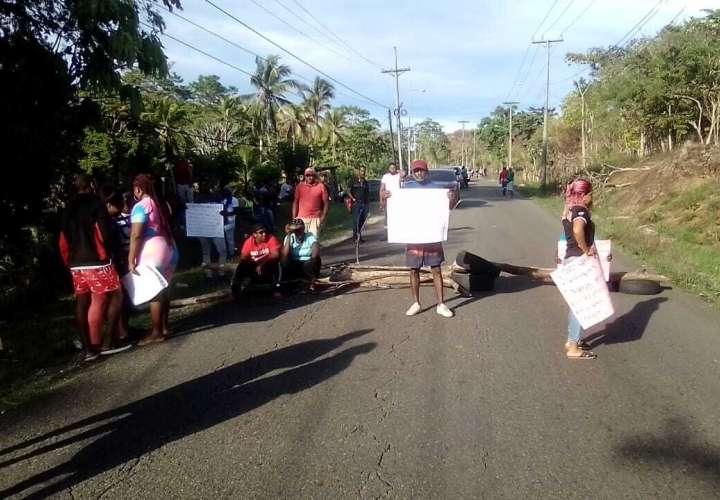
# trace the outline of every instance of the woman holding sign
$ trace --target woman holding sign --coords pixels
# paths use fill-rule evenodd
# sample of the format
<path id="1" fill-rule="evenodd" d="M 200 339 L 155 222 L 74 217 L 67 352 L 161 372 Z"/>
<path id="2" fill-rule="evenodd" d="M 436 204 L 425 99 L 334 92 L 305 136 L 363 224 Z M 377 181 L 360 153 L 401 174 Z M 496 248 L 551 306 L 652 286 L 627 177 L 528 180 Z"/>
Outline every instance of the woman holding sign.
<path id="1" fill-rule="evenodd" d="M 596 256 L 596 251 L 594 247 L 595 227 L 592 221 L 590 209 L 592 205 L 592 185 L 587 180 L 577 179 L 566 188 L 566 214 L 562 221 L 564 231 L 567 242 L 567 247 L 564 261 L 569 262 L 573 259 L 583 256 Z M 596 354 L 588 350 L 586 345 L 581 342 L 582 329 L 579 322 L 571 310 L 569 314 L 568 339 L 565 345 L 567 357 L 571 359 L 581 359 L 586 360 L 597 358 Z"/>
<path id="2" fill-rule="evenodd" d="M 146 265 L 157 269 L 169 283 L 180 257 L 173 239 L 169 221 L 169 214 L 164 212 L 164 205 L 160 204 L 156 195 L 151 177 L 142 173 L 133 180 L 133 193 L 137 202 L 132 209 L 131 218 L 132 225 L 128 261 L 129 272 L 136 273 L 137 267 Z M 143 345 L 164 341 L 169 332 L 168 324 L 169 306 L 169 300 L 167 288 L 153 298 L 150 306 L 152 325 L 152 331 L 137 344 Z"/>

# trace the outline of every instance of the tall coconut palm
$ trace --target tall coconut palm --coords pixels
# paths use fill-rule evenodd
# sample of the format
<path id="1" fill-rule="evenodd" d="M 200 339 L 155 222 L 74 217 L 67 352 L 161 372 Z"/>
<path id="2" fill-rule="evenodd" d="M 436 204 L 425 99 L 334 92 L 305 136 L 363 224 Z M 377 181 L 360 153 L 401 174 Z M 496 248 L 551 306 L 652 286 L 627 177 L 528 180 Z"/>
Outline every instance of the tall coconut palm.
<path id="1" fill-rule="evenodd" d="M 291 70 L 288 65 L 280 64 L 278 55 L 271 55 L 264 59 L 256 57 L 256 70 L 250 81 L 256 90 L 255 99 L 262 109 L 267 123 L 267 131 L 273 135 L 277 136 L 276 112 L 279 107 L 290 103 L 286 96 L 287 92 L 301 88 L 297 81 L 291 78 Z"/>
<path id="2" fill-rule="evenodd" d="M 306 111 L 303 107 L 291 104 L 289 104 L 280 108 L 278 115 L 279 127 L 285 140 L 290 140 L 294 149 L 297 142 L 301 140 L 308 140 L 308 117 Z"/>
<path id="3" fill-rule="evenodd" d="M 332 84 L 323 78 L 316 77 L 311 86 L 303 86 L 301 93 L 303 97 L 303 106 L 306 108 L 312 122 L 314 132 L 320 131 L 322 114 L 330 109 L 330 101 L 335 97 L 335 90 Z"/>
<path id="4" fill-rule="evenodd" d="M 148 110 L 141 114 L 141 118 L 153 124 L 153 126 L 163 147 L 166 162 L 172 161 L 177 155 L 186 142 L 185 137 L 181 128 L 186 123 L 186 112 L 181 103 L 170 97 L 165 96 L 149 102 Z"/>
<path id="5" fill-rule="evenodd" d="M 344 141 L 347 130 L 347 125 L 346 114 L 343 110 L 337 109 L 331 109 L 324 114 L 323 121 L 323 135 L 331 147 L 333 162 L 336 158 L 336 146 Z"/>

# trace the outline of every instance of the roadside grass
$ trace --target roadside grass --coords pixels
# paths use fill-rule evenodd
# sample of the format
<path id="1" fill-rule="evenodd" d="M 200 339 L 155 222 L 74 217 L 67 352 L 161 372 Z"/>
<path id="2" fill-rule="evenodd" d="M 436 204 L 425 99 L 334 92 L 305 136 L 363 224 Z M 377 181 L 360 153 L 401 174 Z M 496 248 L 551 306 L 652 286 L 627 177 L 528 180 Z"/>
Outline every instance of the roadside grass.
<path id="1" fill-rule="evenodd" d="M 720 184 L 710 182 L 689 190 L 666 193 L 663 199 L 638 212 L 613 196 L 605 193 L 599 193 L 594 214 L 598 235 L 613 240 L 615 245 L 640 260 L 643 264 L 670 278 L 674 284 L 698 295 L 720 309 L 720 230 L 717 222 L 720 215 Z M 554 194 L 543 193 L 535 186 L 520 187 L 522 193 L 558 216 L 563 208 L 563 199 Z"/>

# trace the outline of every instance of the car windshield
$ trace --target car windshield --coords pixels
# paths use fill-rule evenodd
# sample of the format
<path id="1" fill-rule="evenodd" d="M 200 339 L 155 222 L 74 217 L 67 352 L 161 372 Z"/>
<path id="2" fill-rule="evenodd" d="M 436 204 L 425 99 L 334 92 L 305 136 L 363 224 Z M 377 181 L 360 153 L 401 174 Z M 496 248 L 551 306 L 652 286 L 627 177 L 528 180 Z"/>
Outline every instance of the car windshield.
<path id="1" fill-rule="evenodd" d="M 448 170 L 443 170 L 435 169 L 433 170 L 429 170 L 429 175 L 431 180 L 437 182 L 454 182 L 456 179 L 454 171 Z"/>

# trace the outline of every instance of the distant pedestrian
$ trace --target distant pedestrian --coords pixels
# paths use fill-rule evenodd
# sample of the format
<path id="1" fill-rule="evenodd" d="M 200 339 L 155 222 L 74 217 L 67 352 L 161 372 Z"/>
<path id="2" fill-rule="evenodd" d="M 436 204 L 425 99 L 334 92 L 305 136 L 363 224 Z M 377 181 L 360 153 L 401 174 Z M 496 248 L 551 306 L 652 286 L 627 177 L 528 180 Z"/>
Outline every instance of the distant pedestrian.
<path id="1" fill-rule="evenodd" d="M 214 248 L 218 256 L 218 260 L 217 273 L 218 277 L 224 277 L 227 258 L 227 246 L 224 232 L 222 237 L 198 237 L 201 246 L 202 256 L 202 260 L 201 267 L 204 268 L 207 278 L 213 278 L 212 259 L 212 248 Z M 223 204 L 223 194 L 217 192 L 209 193 L 204 184 L 197 187 L 196 200 L 199 203 Z M 222 216 L 225 211 L 224 206 L 217 213 Z"/>
<path id="2" fill-rule="evenodd" d="M 305 227 L 308 232 L 312 233 L 315 238 L 319 239 L 321 228 L 326 219 L 329 208 L 329 196 L 326 187 L 318 181 L 316 173 L 313 168 L 307 168 L 304 173 L 304 181 L 298 184 L 296 188 L 293 206 L 293 219 L 299 218 L 303 220 Z"/>
<path id="3" fill-rule="evenodd" d="M 353 241 L 364 241 L 362 237 L 362 230 L 369 212 L 369 203 L 370 192 L 368 183 L 365 177 L 365 168 L 360 166 L 357 170 L 356 177 L 352 183 L 349 190 L 349 196 L 352 201 L 353 229 Z"/>
<path id="4" fill-rule="evenodd" d="M 137 201 L 134 206 L 131 215 L 132 226 L 129 257 L 129 272 L 135 272 L 137 267 L 145 265 L 155 268 L 170 283 L 179 259 L 179 254 L 173 238 L 169 220 L 169 215 L 164 205 L 160 203 L 155 192 L 152 180 L 149 175 L 141 174 L 134 179 L 132 187 L 134 196 Z M 164 341 L 170 333 L 169 328 L 169 297 L 167 287 L 150 301 L 151 325 L 151 332 L 137 344 L 142 345 Z"/>
<path id="5" fill-rule="evenodd" d="M 59 245 L 62 256 L 71 273 L 76 300 L 76 320 L 85 353 L 85 361 L 91 361 L 99 356 L 103 342 L 103 325 L 107 314 L 109 335 L 113 334 L 117 323 L 122 301 L 119 276 L 111 262 L 112 252 L 114 245 L 110 217 L 103 201 L 95 195 L 91 180 L 86 174 L 78 174 L 74 181 L 75 194 L 63 212 Z"/>
<path id="6" fill-rule="evenodd" d="M 592 197 L 592 185 L 587 180 L 579 179 L 568 186 L 566 193 L 567 215 L 562 221 L 567 247 L 563 263 L 565 264 L 584 255 L 593 257 L 597 254 L 594 247 L 595 227 L 591 217 Z M 582 330 L 581 326 L 571 309 L 568 318 L 568 335 L 565 347 L 568 359 L 596 359 L 596 355 L 588 350 L 586 346 L 581 342 Z"/>
<path id="7" fill-rule="evenodd" d="M 506 166 L 503 166 L 503 167 L 499 175 L 499 183 L 502 189 L 502 194 L 504 198 L 506 196 L 508 180 L 508 170 Z"/>
<path id="8" fill-rule="evenodd" d="M 414 301 L 405 314 L 411 316 L 418 314 L 421 310 L 420 299 L 420 268 L 425 267 L 430 267 L 437 300 L 436 313 L 449 319 L 455 315 L 444 302 L 443 277 L 442 279 L 441 265 L 444 260 L 444 254 L 442 242 L 420 244 L 407 244 L 406 249 L 406 264 L 410 269 L 410 278 L 411 290 Z M 423 160 L 415 160 L 412 164 L 413 179 L 405 182 L 402 189 L 430 189 L 439 187 L 430 180 L 427 163 Z M 452 210 L 454 198 L 452 193 L 448 191 L 449 205 Z M 391 197 L 393 193 L 388 193 L 386 197 Z"/>
<path id="9" fill-rule="evenodd" d="M 509 194 L 512 199 L 514 196 L 514 179 L 515 173 L 512 167 L 510 167 L 507 172 L 507 183 L 506 187 Z"/>

